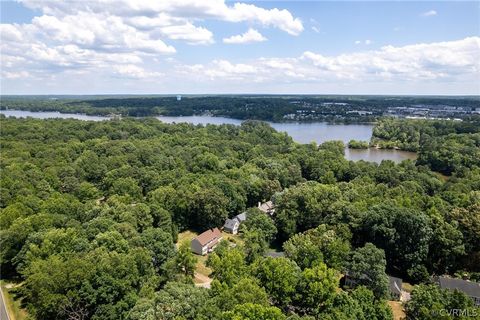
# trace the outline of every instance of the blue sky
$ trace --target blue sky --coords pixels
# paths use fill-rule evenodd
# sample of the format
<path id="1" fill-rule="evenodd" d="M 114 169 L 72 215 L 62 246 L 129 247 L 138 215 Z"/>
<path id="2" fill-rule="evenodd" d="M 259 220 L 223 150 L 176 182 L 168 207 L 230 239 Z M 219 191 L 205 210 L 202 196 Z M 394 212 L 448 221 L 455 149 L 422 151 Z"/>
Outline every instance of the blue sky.
<path id="1" fill-rule="evenodd" d="M 1 93 L 5 94 L 200 93 L 281 93 L 336 94 L 480 94 L 480 1 L 267 1 L 231 2 L 220 0 L 167 0 L 153 2 L 129 0 L 96 1 L 43 1 L 25 0 L 20 2 L 1 1 L 2 78 Z"/>

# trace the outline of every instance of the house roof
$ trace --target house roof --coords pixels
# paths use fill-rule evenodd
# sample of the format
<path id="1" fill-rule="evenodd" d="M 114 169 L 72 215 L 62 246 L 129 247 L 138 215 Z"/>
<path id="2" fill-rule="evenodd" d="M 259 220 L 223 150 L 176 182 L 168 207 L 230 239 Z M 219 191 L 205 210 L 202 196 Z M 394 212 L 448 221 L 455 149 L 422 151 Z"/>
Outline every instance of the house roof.
<path id="1" fill-rule="evenodd" d="M 267 202 L 259 204 L 258 208 L 263 211 L 266 212 L 273 209 L 274 207 L 274 205 L 272 201 L 267 201 Z"/>
<path id="2" fill-rule="evenodd" d="M 236 225 L 240 223 L 237 219 L 233 218 L 235 219 L 228 219 L 225 221 L 224 228 L 231 229 L 233 229 L 235 226 Z"/>
<path id="3" fill-rule="evenodd" d="M 247 218 L 247 213 L 245 212 L 243 212 L 241 213 L 236 216 L 235 215 L 235 219 L 236 219 L 240 222 L 242 222 L 246 220 Z"/>
<path id="4" fill-rule="evenodd" d="M 390 291 L 399 294 L 401 294 L 402 287 L 402 283 L 403 283 L 402 279 L 390 276 L 389 277 L 389 283 Z"/>
<path id="5" fill-rule="evenodd" d="M 453 278 L 445 277 L 439 277 L 438 281 L 441 288 L 453 290 L 456 289 L 462 292 L 471 297 L 480 297 L 480 283 Z"/>
<path id="6" fill-rule="evenodd" d="M 194 240 L 196 240 L 203 246 L 207 244 L 211 241 L 221 237 L 221 232 L 218 228 L 214 228 L 206 231 L 194 238 Z"/>

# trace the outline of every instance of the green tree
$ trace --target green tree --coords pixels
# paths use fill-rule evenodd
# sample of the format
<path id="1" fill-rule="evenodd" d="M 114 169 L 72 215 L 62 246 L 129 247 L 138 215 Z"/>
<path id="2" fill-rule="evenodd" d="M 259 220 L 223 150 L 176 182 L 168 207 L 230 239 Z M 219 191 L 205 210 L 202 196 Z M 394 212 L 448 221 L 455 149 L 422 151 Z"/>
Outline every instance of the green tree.
<path id="1" fill-rule="evenodd" d="M 338 289 L 339 276 L 336 270 L 327 268 L 325 264 L 321 263 L 313 267 L 303 270 L 298 286 L 297 298 L 296 299 L 296 304 L 303 308 L 308 313 L 316 313 L 322 307 L 329 304 L 333 300 L 337 287 Z"/>
<path id="2" fill-rule="evenodd" d="M 461 316 L 457 317 L 449 314 L 453 309 L 470 311 L 472 315 L 473 305 L 473 301 L 464 294 L 457 291 L 442 290 L 437 285 L 421 285 L 415 286 L 415 287 L 411 294 L 411 300 L 406 304 L 406 308 L 407 319 L 423 319 L 427 320 L 442 319 L 467 319 L 471 317 Z"/>
<path id="3" fill-rule="evenodd" d="M 276 305 L 284 307 L 288 306 L 293 300 L 296 292 L 296 288 L 300 279 L 301 273 L 300 269 L 295 262 L 285 258 L 274 258 L 268 257 L 256 261 L 253 267 L 253 273 L 257 278 L 265 289 Z"/>
<path id="4" fill-rule="evenodd" d="M 196 267 L 197 259 L 192 252 L 188 240 L 181 243 L 176 256 L 174 259 L 177 272 L 182 273 L 188 277 L 193 277 Z"/>
<path id="5" fill-rule="evenodd" d="M 247 211 L 247 215 L 248 219 L 242 223 L 240 229 L 243 230 L 254 231 L 262 233 L 264 238 L 268 243 L 272 242 L 275 238 L 277 231 L 274 221 L 269 217 L 262 212 L 257 208 L 252 208 Z"/>
<path id="6" fill-rule="evenodd" d="M 281 310 L 275 307 L 269 307 L 251 303 L 246 304 L 238 305 L 231 311 L 225 312 L 222 318 L 226 320 L 248 320 L 252 319 L 263 320 L 285 320 L 286 316 L 282 314 Z"/>
<path id="7" fill-rule="evenodd" d="M 246 262 L 251 263 L 256 259 L 263 256 L 265 252 L 266 252 L 268 248 L 268 244 L 264 237 L 264 234 L 256 230 L 248 231 L 243 234 L 243 238 L 245 242 L 244 246 Z"/>
<path id="8" fill-rule="evenodd" d="M 357 281 L 359 285 L 363 285 L 371 290 L 377 298 L 387 298 L 388 296 L 389 279 L 385 272 L 386 264 L 385 254 L 383 250 L 379 249 L 369 242 L 364 246 L 353 251 L 347 264 L 348 276 L 351 277 Z"/>
<path id="9" fill-rule="evenodd" d="M 233 286 L 237 281 L 245 276 L 247 270 L 246 269 L 245 256 L 242 250 L 238 248 L 234 248 L 232 249 L 228 248 L 224 250 L 217 250 L 208 256 L 207 265 L 213 269 L 212 276 L 216 279 L 228 285 Z"/>
<path id="10" fill-rule="evenodd" d="M 287 241 L 283 244 L 283 248 L 287 257 L 293 260 L 302 268 L 311 267 L 317 263 L 322 262 L 333 268 L 341 269 L 347 257 L 350 250 L 350 245 L 348 241 L 344 239 L 334 230 L 325 225 L 321 225 L 316 228 L 309 230 L 303 233 L 294 235 Z"/>

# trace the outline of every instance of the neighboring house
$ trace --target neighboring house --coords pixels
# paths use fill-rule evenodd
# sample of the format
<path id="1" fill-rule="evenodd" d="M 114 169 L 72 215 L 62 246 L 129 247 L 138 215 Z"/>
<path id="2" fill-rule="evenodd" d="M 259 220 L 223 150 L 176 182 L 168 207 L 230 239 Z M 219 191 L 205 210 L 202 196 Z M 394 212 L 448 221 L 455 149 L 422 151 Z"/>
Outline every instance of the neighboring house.
<path id="1" fill-rule="evenodd" d="M 240 221 L 236 218 L 232 218 L 234 219 L 227 219 L 223 227 L 224 231 L 227 232 L 234 234 L 236 234 L 238 233 L 238 229 L 240 225 Z"/>
<path id="2" fill-rule="evenodd" d="M 236 219 L 241 223 L 245 221 L 247 218 L 247 213 L 245 212 L 243 212 L 234 217 Z"/>
<path id="3" fill-rule="evenodd" d="M 275 207 L 272 201 L 268 201 L 264 203 L 259 202 L 258 205 L 258 209 L 259 209 L 263 212 L 268 214 L 271 216 L 273 216 L 275 212 Z"/>
<path id="4" fill-rule="evenodd" d="M 476 307 L 480 307 L 480 283 L 459 279 L 447 277 L 438 277 L 437 281 L 436 281 L 440 288 L 445 289 L 453 290 L 457 290 L 464 293 L 472 299 Z"/>
<path id="5" fill-rule="evenodd" d="M 402 296 L 402 286 L 403 282 L 402 279 L 390 276 L 389 277 L 389 291 L 392 299 L 395 300 L 400 300 Z"/>
<path id="6" fill-rule="evenodd" d="M 402 279 L 390 276 L 388 276 L 389 280 L 389 292 L 392 300 L 401 300 L 404 292 L 402 289 L 402 285 L 403 283 Z M 343 279 L 344 286 L 354 289 L 360 282 L 367 281 L 372 280 L 365 274 L 363 274 L 359 277 L 352 277 L 347 271 Z"/>
<path id="7" fill-rule="evenodd" d="M 193 252 L 200 255 L 204 255 L 208 253 L 213 251 L 213 250 L 222 239 L 222 235 L 220 230 L 217 228 L 213 228 L 215 229 L 208 230 L 199 235 L 191 241 L 191 248 Z"/>
<path id="8" fill-rule="evenodd" d="M 237 234 L 240 224 L 246 220 L 247 218 L 246 212 L 242 212 L 244 213 L 239 214 L 231 219 L 227 219 L 223 227 L 224 231 L 234 234 Z"/>

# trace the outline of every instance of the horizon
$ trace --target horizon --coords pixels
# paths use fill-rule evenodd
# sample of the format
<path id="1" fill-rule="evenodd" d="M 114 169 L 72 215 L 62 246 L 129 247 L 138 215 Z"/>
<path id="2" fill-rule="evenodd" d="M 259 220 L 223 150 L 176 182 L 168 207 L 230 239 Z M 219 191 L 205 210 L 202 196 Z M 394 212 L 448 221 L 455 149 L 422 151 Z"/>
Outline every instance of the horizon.
<path id="1" fill-rule="evenodd" d="M 17 1 L 1 1 L 1 95 L 86 95 L 166 95 L 170 94 L 213 95 L 363 95 L 396 96 L 480 96 L 480 1 L 314 1 L 306 2 L 284 1 L 248 1 L 236 3 L 223 0 L 199 1 L 163 1 L 159 3 L 138 3 L 130 0 L 76 2 L 21 0 Z"/>
<path id="2" fill-rule="evenodd" d="M 90 97 L 101 96 L 113 97 L 120 96 L 127 96 L 148 97 L 152 96 L 175 97 L 179 95 L 183 97 L 202 96 L 266 96 L 291 97 L 300 96 L 341 97 L 363 97 L 361 96 L 370 97 L 446 97 L 444 98 L 453 97 L 473 97 L 480 98 L 480 94 L 387 94 L 347 94 L 349 93 L 340 94 L 320 93 L 322 94 L 310 93 L 234 93 L 143 93 L 139 94 L 135 93 L 107 93 L 85 94 L 80 93 L 76 94 L 70 93 L 63 93 L 61 94 L 55 93 L 49 94 L 0 94 L 0 97 L 23 97 L 27 96 L 34 97 L 61 97 L 86 96 Z"/>

